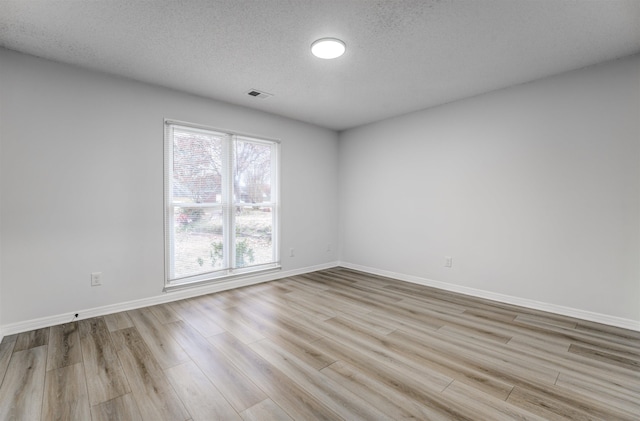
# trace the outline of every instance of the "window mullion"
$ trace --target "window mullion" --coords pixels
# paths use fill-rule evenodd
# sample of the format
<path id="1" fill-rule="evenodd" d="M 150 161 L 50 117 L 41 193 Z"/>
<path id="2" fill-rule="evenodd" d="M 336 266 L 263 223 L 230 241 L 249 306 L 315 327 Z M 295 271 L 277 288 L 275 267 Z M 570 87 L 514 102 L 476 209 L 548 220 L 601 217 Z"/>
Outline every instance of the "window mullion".
<path id="1" fill-rule="evenodd" d="M 236 231 L 235 222 L 236 209 L 235 205 L 236 197 L 240 192 L 235 191 L 236 185 L 235 181 L 236 171 L 236 145 L 237 139 L 236 135 L 230 135 L 229 140 L 230 152 L 229 157 L 230 161 L 229 170 L 229 181 L 231 192 L 229 199 L 231 205 L 230 209 L 229 222 L 230 220 L 229 230 L 227 238 L 228 242 L 229 260 L 231 270 L 236 269 Z"/>
<path id="2" fill-rule="evenodd" d="M 223 267 L 228 270 L 234 267 L 235 262 L 234 231 L 234 190 L 233 186 L 234 166 L 234 149 L 233 147 L 234 135 L 226 135 L 223 147 L 223 170 L 222 191 L 223 213 L 223 230 L 224 234 L 223 239 Z"/>

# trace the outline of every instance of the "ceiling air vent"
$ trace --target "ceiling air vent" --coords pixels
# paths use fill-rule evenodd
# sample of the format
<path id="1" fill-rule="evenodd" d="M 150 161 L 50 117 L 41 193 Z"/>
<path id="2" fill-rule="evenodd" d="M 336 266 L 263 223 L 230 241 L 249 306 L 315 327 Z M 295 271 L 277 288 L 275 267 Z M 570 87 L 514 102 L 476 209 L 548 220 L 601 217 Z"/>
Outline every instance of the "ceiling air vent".
<path id="1" fill-rule="evenodd" d="M 265 99 L 270 97 L 274 95 L 269 93 L 268 93 L 254 89 L 252 89 L 247 92 L 248 95 L 256 98 Z"/>

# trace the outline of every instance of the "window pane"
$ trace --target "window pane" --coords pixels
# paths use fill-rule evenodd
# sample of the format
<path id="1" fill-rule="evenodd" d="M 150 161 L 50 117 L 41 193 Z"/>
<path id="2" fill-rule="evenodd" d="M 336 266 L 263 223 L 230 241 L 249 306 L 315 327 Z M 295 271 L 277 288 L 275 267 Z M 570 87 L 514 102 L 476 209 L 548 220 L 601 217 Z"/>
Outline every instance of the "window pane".
<path id="1" fill-rule="evenodd" d="M 234 180 L 235 202 L 250 203 L 271 202 L 271 157 L 272 145 L 244 140 L 237 140 L 235 154 L 235 175 Z"/>
<path id="2" fill-rule="evenodd" d="M 241 267 L 269 263 L 273 262 L 273 245 L 272 238 L 273 218 L 272 209 L 269 207 L 237 207 L 235 219 L 236 225 L 236 267 Z"/>
<path id="3" fill-rule="evenodd" d="M 204 133 L 197 131 L 192 131 L 176 128 L 173 137 L 173 203 L 221 203 L 222 153 L 222 147 L 224 136 L 213 133 Z"/>
<path id="4" fill-rule="evenodd" d="M 223 269 L 223 223 L 222 208 L 208 208 L 174 207 L 174 248 L 173 252 L 174 258 L 174 278 L 180 278 Z"/>

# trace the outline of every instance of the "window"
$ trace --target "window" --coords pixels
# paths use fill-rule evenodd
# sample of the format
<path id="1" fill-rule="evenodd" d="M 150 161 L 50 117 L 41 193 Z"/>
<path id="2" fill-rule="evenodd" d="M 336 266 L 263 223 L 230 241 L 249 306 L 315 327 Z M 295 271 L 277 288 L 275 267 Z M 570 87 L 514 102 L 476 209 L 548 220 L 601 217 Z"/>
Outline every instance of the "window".
<path id="1" fill-rule="evenodd" d="M 165 226 L 166 288 L 197 282 L 216 280 L 239 274 L 279 268 L 278 237 L 278 142 L 240 135 L 179 122 L 165 121 Z"/>

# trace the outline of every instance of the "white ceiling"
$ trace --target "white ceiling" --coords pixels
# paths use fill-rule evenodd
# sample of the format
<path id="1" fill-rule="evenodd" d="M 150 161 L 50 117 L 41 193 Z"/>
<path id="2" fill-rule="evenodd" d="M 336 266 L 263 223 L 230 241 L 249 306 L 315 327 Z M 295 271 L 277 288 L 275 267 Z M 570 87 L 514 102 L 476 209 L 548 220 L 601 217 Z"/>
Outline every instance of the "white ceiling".
<path id="1" fill-rule="evenodd" d="M 341 130 L 431 106 L 640 52 L 640 0 L 241 0 L 0 0 L 0 46 L 45 58 L 94 69 L 274 113 L 337 130 Z M 336 60 L 319 60 L 310 54 L 310 44 L 320 37 L 338 37 L 347 43 L 347 54 Z M 269 99 L 256 99 L 245 94 L 252 88 L 275 94 Z"/>

